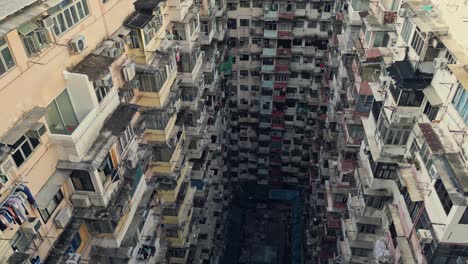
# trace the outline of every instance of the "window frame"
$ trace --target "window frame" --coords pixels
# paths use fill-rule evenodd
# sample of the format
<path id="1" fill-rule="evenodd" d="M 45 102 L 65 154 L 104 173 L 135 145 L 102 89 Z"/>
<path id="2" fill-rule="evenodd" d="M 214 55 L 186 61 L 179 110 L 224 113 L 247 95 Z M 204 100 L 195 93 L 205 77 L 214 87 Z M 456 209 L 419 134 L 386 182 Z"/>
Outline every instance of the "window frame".
<path id="1" fill-rule="evenodd" d="M 31 138 L 26 135 L 23 135 L 12 145 L 13 149 L 11 153 L 12 158 L 15 164 L 18 168 L 25 164 L 33 154 L 35 149 L 41 144 L 40 139 L 34 137 L 32 141 Z M 23 158 L 22 162 L 18 163 L 15 157 L 15 154 L 19 152 L 21 154 L 22 160 Z M 28 145 L 30 152 L 27 156 L 25 153 L 25 149 L 24 151 L 23 147 Z"/>
<path id="2" fill-rule="evenodd" d="M 64 195 L 61 189 L 59 189 L 57 193 L 54 195 L 45 208 L 39 208 L 39 213 L 44 223 L 46 223 L 53 217 L 51 217 L 60 205 L 61 203 L 64 199 Z M 54 207 L 50 212 L 49 209 L 50 209 L 49 206 L 50 206 L 53 201 L 55 203 Z"/>
<path id="3" fill-rule="evenodd" d="M 55 36 L 60 36 L 67 32 L 83 21 L 90 16 L 89 3 L 88 5 L 87 0 L 80 0 L 75 2 L 74 2 L 61 9 L 52 15 L 52 19 L 54 23 L 52 30 Z M 76 17 L 73 16 L 72 7 L 74 11 L 76 16 Z M 69 16 L 67 19 L 66 15 L 67 10 Z M 69 22 L 72 25 L 68 25 Z"/>
<path id="4" fill-rule="evenodd" d="M 12 52 L 9 46 L 9 44 L 7 40 L 3 35 L 2 37 L 0 37 L 0 76 L 4 75 L 12 69 L 16 67 L 16 62 Z M 4 52 L 7 52 L 11 58 L 11 62 L 7 63 Z M 5 70 L 2 73 L 1 71 Z"/>

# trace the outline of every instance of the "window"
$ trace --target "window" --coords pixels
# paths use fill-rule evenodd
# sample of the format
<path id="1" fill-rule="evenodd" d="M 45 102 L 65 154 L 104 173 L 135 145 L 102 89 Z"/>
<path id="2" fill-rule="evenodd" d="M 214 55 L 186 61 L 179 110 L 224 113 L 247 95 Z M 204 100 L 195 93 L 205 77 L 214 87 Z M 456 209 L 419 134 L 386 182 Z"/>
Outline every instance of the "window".
<path id="1" fill-rule="evenodd" d="M 239 88 L 241 91 L 248 91 L 249 89 L 247 85 L 240 85 Z"/>
<path id="2" fill-rule="evenodd" d="M 39 139 L 35 138 L 31 138 L 24 135 L 19 139 L 11 146 L 13 150 L 12 153 L 13 160 L 14 160 L 17 167 L 19 167 L 30 157 L 34 150 L 39 144 Z"/>
<path id="3" fill-rule="evenodd" d="M 304 2 L 299 2 L 297 3 L 296 4 L 296 9 L 305 9 L 306 7 L 306 3 Z"/>
<path id="4" fill-rule="evenodd" d="M 306 39 L 305 42 L 305 46 L 314 46 L 314 41 L 311 39 Z"/>
<path id="5" fill-rule="evenodd" d="M 87 0 L 81 0 L 70 5 L 61 10 L 56 14 L 53 15 L 53 20 L 54 24 L 53 29 L 56 36 L 62 35 L 63 33 L 67 31 L 73 27 L 89 15 L 89 11 L 88 7 Z"/>
<path id="6" fill-rule="evenodd" d="M 302 46 L 302 39 L 294 39 L 293 42 L 293 46 Z"/>
<path id="7" fill-rule="evenodd" d="M 240 78 L 248 78 L 249 72 L 248 70 L 240 70 L 239 73 Z"/>
<path id="8" fill-rule="evenodd" d="M 80 247 L 82 240 L 80 235 L 78 231 L 73 237 L 73 239 L 68 243 L 70 244 L 68 248 L 67 249 L 64 254 L 74 253 Z"/>
<path id="9" fill-rule="evenodd" d="M 426 34 L 421 32 L 419 28 L 417 27 L 416 27 L 411 44 L 411 46 L 420 57 L 421 55 L 423 50 L 425 38 L 426 38 Z"/>
<path id="10" fill-rule="evenodd" d="M 136 78 L 140 81 L 140 86 L 139 90 L 147 92 L 159 92 L 162 87 L 167 79 L 167 72 L 165 68 L 164 66 L 164 68 L 155 70 L 156 71 L 144 71 L 146 70 L 139 71 L 137 70 L 136 74 Z"/>
<path id="11" fill-rule="evenodd" d="M 459 221 L 459 224 L 468 225 L 468 208 L 466 209 L 465 210 L 462 216 Z"/>
<path id="12" fill-rule="evenodd" d="M 95 191 L 90 175 L 88 171 L 80 170 L 73 170 L 70 175 L 71 180 L 76 191 Z"/>
<path id="13" fill-rule="evenodd" d="M 374 47 L 387 47 L 389 38 L 388 34 L 385 32 L 376 32 L 374 38 L 373 48 Z"/>
<path id="14" fill-rule="evenodd" d="M 233 11 L 235 11 L 237 8 L 237 3 L 229 3 L 227 4 L 228 10 Z"/>
<path id="15" fill-rule="evenodd" d="M 48 35 L 45 29 L 39 28 L 38 29 L 37 25 L 31 22 L 28 22 L 18 27 L 18 31 L 22 40 L 27 56 L 30 57 L 34 55 L 39 53 L 49 45 L 49 40 Z"/>
<path id="16" fill-rule="evenodd" d="M 317 21 L 309 21 L 308 24 L 308 28 L 317 28 Z"/>
<path id="17" fill-rule="evenodd" d="M 15 66 L 15 63 L 13 57 L 6 41 L 4 37 L 0 37 L 0 75 L 2 75 L 6 72 L 8 71 Z"/>
<path id="18" fill-rule="evenodd" d="M 457 90 L 457 91 L 452 102 L 455 108 L 465 123 L 466 124 L 468 124 L 468 90 L 466 90 L 460 83 Z"/>
<path id="19" fill-rule="evenodd" d="M 227 26 L 230 29 L 237 29 L 237 23 L 236 19 L 228 19 Z"/>
<path id="20" fill-rule="evenodd" d="M 124 152 L 127 146 L 132 140 L 134 137 L 134 130 L 132 125 L 130 124 L 126 129 L 121 135 L 119 139 L 120 147 L 122 152 Z"/>
<path id="21" fill-rule="evenodd" d="M 252 38 L 252 44 L 259 45 L 261 45 L 261 39 L 259 38 Z"/>
<path id="22" fill-rule="evenodd" d="M 113 233 L 116 227 L 117 227 L 117 223 L 115 221 L 105 220 L 96 220 L 94 221 L 90 221 L 88 226 L 89 226 L 90 231 L 95 234 L 98 233 Z"/>
<path id="23" fill-rule="evenodd" d="M 107 180 L 108 178 L 112 178 L 113 181 L 116 175 L 117 175 L 117 171 L 114 166 L 113 162 L 110 156 L 110 153 L 108 153 L 107 156 L 106 156 L 98 169 L 101 181 L 104 184 Z"/>
<path id="24" fill-rule="evenodd" d="M 256 0 L 252 2 L 253 8 L 263 8 L 263 1 L 261 0 Z"/>
<path id="25" fill-rule="evenodd" d="M 292 27 L 297 28 L 304 28 L 304 21 L 295 21 L 294 24 L 294 26 Z"/>
<path id="26" fill-rule="evenodd" d="M 244 54 L 240 54 L 242 55 L 239 55 L 239 60 L 242 61 L 249 61 L 249 55 Z"/>
<path id="27" fill-rule="evenodd" d="M 64 197 L 62 192 L 63 191 L 59 190 L 58 191 L 47 205 L 46 208 L 40 209 L 39 210 L 41 216 L 44 222 L 45 223 L 46 223 L 59 205 L 62 201 Z"/>
<path id="28" fill-rule="evenodd" d="M 250 25 L 249 19 L 240 19 L 239 22 L 239 26 L 242 27 L 249 27 Z"/>
<path id="29" fill-rule="evenodd" d="M 443 184 L 442 180 L 438 179 L 435 184 L 434 187 L 439 198 L 439 199 L 441 202 L 444 210 L 447 215 L 449 214 L 453 204 L 444 185 Z"/>
<path id="30" fill-rule="evenodd" d="M 402 39 L 407 43 L 409 42 L 409 38 L 410 38 L 413 27 L 413 25 L 410 20 L 409 18 L 406 18 L 403 24 L 403 26 L 401 32 Z"/>
<path id="31" fill-rule="evenodd" d="M 54 134 L 58 134 L 71 135 L 76 128 L 79 124 L 74 108 L 69 97 L 67 89 L 65 89 L 48 107 L 46 117 L 47 122 L 50 132 Z"/>
<path id="32" fill-rule="evenodd" d="M 106 96 L 112 87 L 111 85 L 99 85 L 95 83 L 94 84 L 94 89 L 98 102 L 101 102 Z"/>
<path id="33" fill-rule="evenodd" d="M 138 31 L 134 29 L 135 30 L 131 30 L 130 35 L 130 48 L 136 49 L 140 48 L 140 43 L 139 38 Z"/>
<path id="34" fill-rule="evenodd" d="M 250 1 L 242 0 L 240 2 L 240 7 L 243 8 L 250 8 Z"/>

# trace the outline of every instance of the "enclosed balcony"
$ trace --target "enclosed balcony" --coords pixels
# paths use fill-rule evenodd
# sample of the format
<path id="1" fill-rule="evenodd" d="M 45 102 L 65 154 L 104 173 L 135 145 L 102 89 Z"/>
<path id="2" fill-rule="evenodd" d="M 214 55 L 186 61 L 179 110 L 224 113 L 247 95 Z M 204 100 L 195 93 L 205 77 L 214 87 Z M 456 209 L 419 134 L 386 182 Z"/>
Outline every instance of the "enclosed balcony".
<path id="1" fill-rule="evenodd" d="M 105 120 L 115 109 L 119 103 L 117 91 L 113 84 L 111 72 L 115 59 L 105 56 L 90 54 L 70 72 L 65 72 L 64 74 L 67 81 L 67 88 L 61 93 L 49 104 L 46 115 L 47 124 L 51 135 L 51 140 L 53 144 L 57 146 L 58 150 L 62 155 L 62 159 L 73 161 L 80 161 L 97 137 L 102 126 Z"/>

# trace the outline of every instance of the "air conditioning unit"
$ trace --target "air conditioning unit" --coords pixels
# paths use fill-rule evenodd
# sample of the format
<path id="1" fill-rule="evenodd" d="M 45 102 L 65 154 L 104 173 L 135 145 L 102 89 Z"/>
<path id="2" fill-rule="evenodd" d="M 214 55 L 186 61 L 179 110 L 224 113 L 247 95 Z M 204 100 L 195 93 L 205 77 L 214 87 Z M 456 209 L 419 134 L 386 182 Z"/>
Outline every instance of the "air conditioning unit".
<path id="1" fill-rule="evenodd" d="M 80 264 L 82 259 L 81 254 L 73 253 L 68 253 L 66 262 L 64 263 L 67 264 Z"/>
<path id="2" fill-rule="evenodd" d="M 407 15 L 406 9 L 404 8 L 400 8 L 399 13 L 398 11 L 398 16 L 401 17 L 406 17 Z"/>
<path id="3" fill-rule="evenodd" d="M 135 89 L 139 89 L 141 85 L 140 82 L 140 81 L 135 79 L 135 80 L 132 81 L 132 88 Z"/>
<path id="4" fill-rule="evenodd" d="M 7 177 L 4 177 L 0 178 L 0 182 L 1 182 L 4 184 L 13 178 L 16 178 L 17 174 L 17 168 L 11 157 L 12 156 L 7 156 L 5 160 L 0 164 L 0 174 L 5 176 Z"/>
<path id="5" fill-rule="evenodd" d="M 184 248 L 189 248 L 191 244 L 189 243 L 191 242 L 185 242 L 184 246 L 186 247 Z"/>
<path id="6" fill-rule="evenodd" d="M 100 79 L 95 81 L 97 86 L 111 87 L 113 86 L 113 82 L 112 77 L 110 73 L 107 74 L 107 75 Z"/>
<path id="7" fill-rule="evenodd" d="M 62 208 L 56 216 L 54 220 L 55 220 L 55 224 L 58 225 L 56 226 L 62 229 L 66 227 L 70 220 L 72 215 L 72 211 L 70 207 L 64 207 L 66 208 Z"/>
<path id="8" fill-rule="evenodd" d="M 433 65 L 435 69 L 439 69 L 444 68 L 447 66 L 448 62 L 449 61 L 445 58 L 435 58 L 433 62 Z"/>
<path id="9" fill-rule="evenodd" d="M 122 39 L 118 40 L 115 42 L 116 49 L 117 48 L 121 50 L 124 50 L 125 46 L 125 41 Z"/>
<path id="10" fill-rule="evenodd" d="M 424 244 L 431 244 L 432 242 L 432 236 L 430 230 L 424 229 L 420 229 L 417 231 L 417 235 L 420 242 Z"/>
<path id="11" fill-rule="evenodd" d="M 125 81 L 129 81 L 133 80 L 136 74 L 135 67 L 135 63 L 131 62 L 126 64 L 123 67 L 123 73 Z"/>
<path id="12" fill-rule="evenodd" d="M 120 50 L 114 47 L 110 47 L 112 48 L 105 48 L 103 52 L 103 55 L 114 58 L 118 57 Z"/>
<path id="13" fill-rule="evenodd" d="M 33 234 L 33 235 L 37 234 L 37 233 L 40 228 L 42 224 L 38 217 L 33 220 L 34 221 L 29 222 L 25 222 L 21 225 L 21 229 L 24 233 L 29 234 Z"/>
<path id="14" fill-rule="evenodd" d="M 135 168 L 137 166 L 138 162 L 138 158 L 136 154 L 134 153 L 132 153 L 126 160 L 126 165 L 132 168 Z"/>
<path id="15" fill-rule="evenodd" d="M 391 77 L 385 76 L 380 76 L 379 79 L 379 83 L 381 87 L 386 88 L 390 85 L 391 79 Z"/>
<path id="16" fill-rule="evenodd" d="M 52 28 L 54 25 L 53 18 L 50 16 L 46 16 L 48 17 L 44 17 L 40 20 L 38 20 L 39 23 L 41 27 L 45 29 L 50 28 Z"/>
<path id="17" fill-rule="evenodd" d="M 80 35 L 74 38 L 69 42 L 69 46 L 72 52 L 75 53 L 80 53 L 86 48 L 86 44 L 85 37 L 82 35 Z"/>
<path id="18" fill-rule="evenodd" d="M 47 130 L 44 123 L 35 123 L 31 128 L 26 134 L 29 138 L 39 138 L 43 135 L 44 135 Z"/>
<path id="19" fill-rule="evenodd" d="M 429 170 L 429 175 L 430 175 L 432 179 L 436 180 L 439 179 L 439 175 L 435 166 L 433 165 L 432 164 Z"/>
<path id="20" fill-rule="evenodd" d="M 90 207 L 91 205 L 91 203 L 89 197 L 85 195 L 74 194 L 72 197 L 72 204 L 76 207 Z"/>

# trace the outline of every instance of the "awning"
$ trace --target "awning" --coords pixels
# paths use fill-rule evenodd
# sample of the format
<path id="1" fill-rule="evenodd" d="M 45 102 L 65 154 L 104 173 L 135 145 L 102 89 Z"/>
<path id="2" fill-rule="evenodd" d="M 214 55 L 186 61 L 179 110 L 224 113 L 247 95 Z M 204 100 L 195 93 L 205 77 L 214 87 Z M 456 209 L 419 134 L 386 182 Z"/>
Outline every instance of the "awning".
<path id="1" fill-rule="evenodd" d="M 468 90 L 468 64 L 463 65 L 457 64 L 450 64 L 452 65 L 448 65 L 449 69 L 451 70 L 453 74 L 460 83 L 464 88 L 466 90 Z"/>
<path id="2" fill-rule="evenodd" d="M 57 169 L 54 173 L 48 180 L 45 185 L 44 185 L 36 196 L 35 198 L 38 208 L 42 209 L 46 207 L 51 200 L 57 193 L 61 187 L 62 187 L 66 180 L 69 176 L 71 172 L 71 170 L 67 170 Z"/>
<path id="3" fill-rule="evenodd" d="M 41 118 L 45 115 L 47 109 L 39 106 L 35 106 L 29 113 L 12 128 L 0 139 L 0 142 L 9 145 L 13 145 L 16 141 L 33 127 L 39 120 Z"/>
<path id="4" fill-rule="evenodd" d="M 18 27 L 18 31 L 21 35 L 25 36 L 30 33 L 34 31 L 34 30 L 38 28 L 38 26 L 37 24 L 30 21 L 27 22 Z"/>
<path id="5" fill-rule="evenodd" d="M 428 100 L 431 105 L 434 106 L 438 106 L 443 104 L 443 102 L 442 100 L 437 93 L 435 89 L 432 85 L 431 85 L 424 89 L 423 88 L 423 93 Z"/>
<path id="6" fill-rule="evenodd" d="M 412 167 L 410 168 L 401 168 L 400 171 L 401 177 L 402 177 L 408 192 L 410 196 L 410 198 L 413 202 L 422 201 L 424 200 L 422 193 L 419 187 L 414 174 L 413 168 Z"/>

